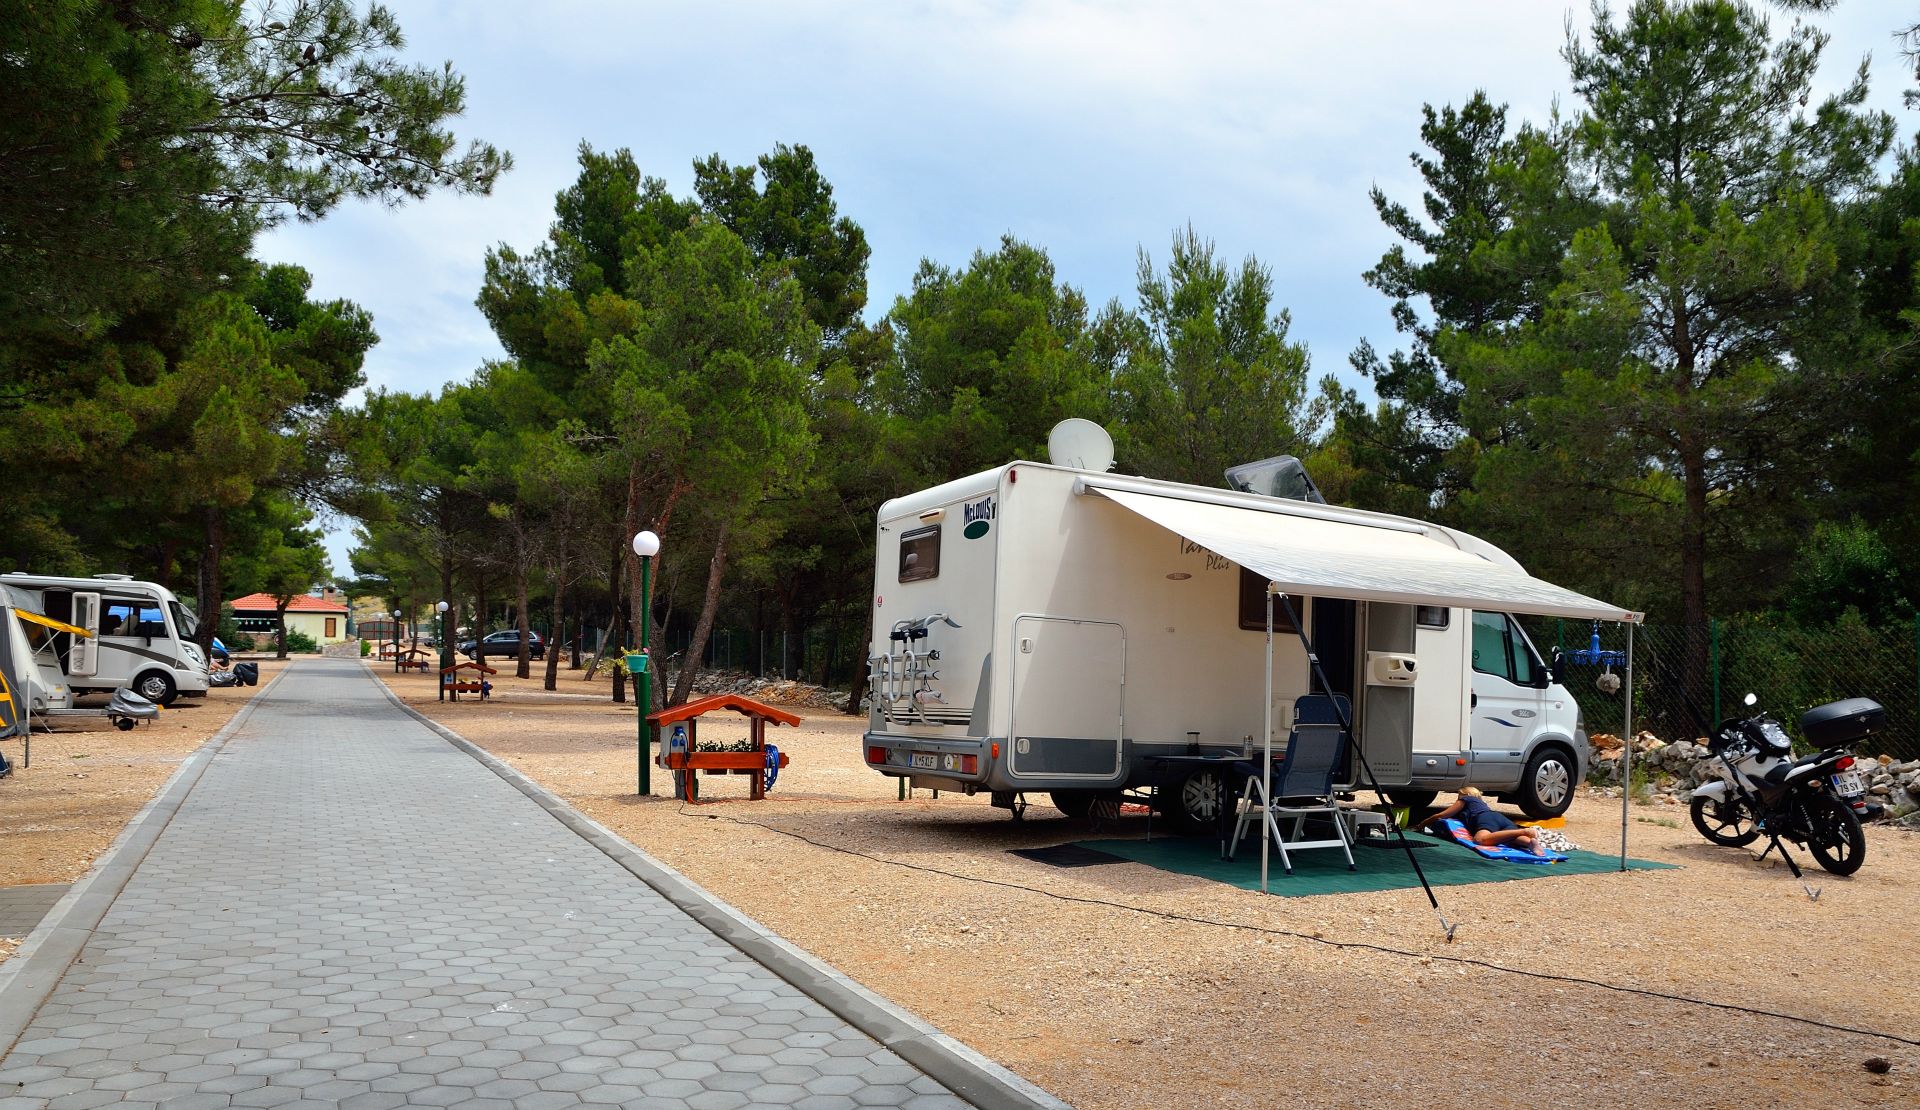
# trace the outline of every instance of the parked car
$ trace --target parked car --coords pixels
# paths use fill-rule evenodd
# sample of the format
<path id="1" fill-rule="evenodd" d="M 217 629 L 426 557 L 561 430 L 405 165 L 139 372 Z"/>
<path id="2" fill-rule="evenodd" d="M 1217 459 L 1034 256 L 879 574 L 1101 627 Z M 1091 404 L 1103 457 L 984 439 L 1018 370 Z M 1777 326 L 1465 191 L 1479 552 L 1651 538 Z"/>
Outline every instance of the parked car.
<path id="1" fill-rule="evenodd" d="M 511 629 L 493 632 L 480 641 L 468 640 L 457 644 L 457 651 L 470 658 L 478 658 L 479 646 L 484 643 L 486 656 L 497 658 L 518 657 L 520 640 L 518 631 Z M 537 632 L 528 631 L 528 646 L 530 658 L 544 659 L 545 643 Z"/>

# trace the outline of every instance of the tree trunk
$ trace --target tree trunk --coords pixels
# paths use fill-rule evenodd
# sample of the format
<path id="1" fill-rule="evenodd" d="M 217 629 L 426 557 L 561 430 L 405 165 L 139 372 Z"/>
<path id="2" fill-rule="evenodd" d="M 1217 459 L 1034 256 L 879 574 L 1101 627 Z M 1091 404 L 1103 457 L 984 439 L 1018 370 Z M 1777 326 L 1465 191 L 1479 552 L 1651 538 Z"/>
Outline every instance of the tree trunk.
<path id="1" fill-rule="evenodd" d="M 869 670 L 862 668 L 856 672 L 852 685 L 849 699 L 842 711 L 848 715 L 859 715 L 861 711 L 861 703 L 866 694 L 869 680 Z"/>
<path id="2" fill-rule="evenodd" d="M 553 576 L 550 624 L 546 645 L 543 689 L 553 691 L 557 689 L 557 671 L 559 659 L 565 639 L 565 605 L 567 559 L 564 543 L 554 559 L 560 570 Z"/>
<path id="3" fill-rule="evenodd" d="M 625 645 L 627 637 L 624 613 L 621 602 L 621 587 L 620 574 L 623 556 L 628 546 L 623 538 L 615 547 L 609 581 L 611 593 L 612 615 L 608 640 L 608 645 Z M 615 660 L 613 664 L 613 700 L 617 703 L 625 703 L 627 699 L 626 692 L 627 672 L 623 662 Z"/>
<path id="4" fill-rule="evenodd" d="M 793 634 L 796 621 L 795 607 L 790 591 L 782 590 L 780 596 L 780 647 L 779 676 L 784 680 L 791 680 L 798 677 L 795 668 L 793 645 Z"/>
<path id="5" fill-rule="evenodd" d="M 209 659 L 222 604 L 221 592 L 222 588 L 221 563 L 224 556 L 224 514 L 218 506 L 208 506 L 204 511 L 205 541 L 199 571 L 198 626 L 194 640 Z"/>
<path id="6" fill-rule="evenodd" d="M 1684 679 L 1688 691 L 1696 693 L 1708 687 L 1708 645 L 1705 633 L 1708 618 L 1706 588 L 1707 535 L 1709 496 L 1705 448 L 1698 437 L 1690 433 L 1682 436 L 1680 460 L 1683 475 L 1684 505 L 1681 533 L 1681 587 L 1682 619 L 1686 637 Z"/>
<path id="7" fill-rule="evenodd" d="M 722 523 L 710 563 L 703 605 L 675 683 L 673 696 L 669 704 L 678 705 L 684 702 L 691 690 L 698 665 L 712 631 L 719 605 L 726 561 L 727 526 Z"/>
<path id="8" fill-rule="evenodd" d="M 287 642 L 287 629 L 285 616 L 290 600 L 286 602 L 282 602 L 276 606 L 276 659 L 283 660 L 287 658 L 288 651 Z"/>
<path id="9" fill-rule="evenodd" d="M 457 638 L 459 604 L 453 588 L 453 569 L 450 562 L 440 565 L 441 600 L 447 601 L 448 608 L 442 616 L 438 652 L 440 660 L 446 660 L 451 658 Z"/>
<path id="10" fill-rule="evenodd" d="M 586 632 L 587 624 L 582 618 L 578 598 L 570 600 L 570 611 L 566 616 L 576 630 L 570 642 L 570 661 L 572 669 L 579 670 L 581 666 L 581 642 Z"/>
<path id="11" fill-rule="evenodd" d="M 529 574 L 525 561 L 520 561 L 516 568 L 517 578 L 517 599 L 519 643 L 516 676 L 523 679 L 530 677 L 530 636 L 531 626 L 529 616 Z"/>

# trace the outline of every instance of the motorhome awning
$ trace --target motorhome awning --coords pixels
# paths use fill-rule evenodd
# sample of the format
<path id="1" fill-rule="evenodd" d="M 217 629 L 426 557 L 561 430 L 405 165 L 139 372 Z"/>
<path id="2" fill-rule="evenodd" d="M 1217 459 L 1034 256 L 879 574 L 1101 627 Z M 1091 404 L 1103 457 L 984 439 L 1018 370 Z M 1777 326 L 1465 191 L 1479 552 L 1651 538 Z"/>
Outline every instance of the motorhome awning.
<path id="1" fill-rule="evenodd" d="M 1171 531 L 1272 581 L 1284 592 L 1397 603 L 1487 609 L 1544 616 L 1638 622 L 1641 615 L 1534 578 L 1515 566 L 1496 563 L 1425 535 L 1415 527 L 1382 527 L 1322 517 L 1193 500 L 1088 482 L 1084 487 Z"/>
<path id="2" fill-rule="evenodd" d="M 92 633 L 83 628 L 70 624 L 24 609 L 15 608 L 13 611 L 20 619 L 43 626 L 57 632 L 63 632 L 83 637 L 92 637 Z"/>

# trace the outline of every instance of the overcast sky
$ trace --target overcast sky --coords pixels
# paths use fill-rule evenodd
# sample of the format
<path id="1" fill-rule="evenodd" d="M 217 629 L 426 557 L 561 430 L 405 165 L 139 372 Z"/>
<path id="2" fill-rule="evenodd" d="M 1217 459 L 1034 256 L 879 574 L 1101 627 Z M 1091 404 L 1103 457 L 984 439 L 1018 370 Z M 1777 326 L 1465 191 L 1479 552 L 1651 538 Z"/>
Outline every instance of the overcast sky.
<path id="1" fill-rule="evenodd" d="M 517 165 L 488 198 L 442 197 L 396 209 L 349 204 L 317 224 L 287 226 L 261 241 L 262 258 L 305 265 L 320 298 L 347 297 L 372 310 L 381 339 L 365 365 L 370 386 L 431 392 L 503 354 L 473 303 L 489 246 L 534 247 L 551 221 L 553 196 L 575 177 L 577 144 L 631 149 L 642 169 L 690 194 L 693 159 L 713 153 L 746 164 L 779 142 L 811 146 L 844 214 L 861 224 L 871 245 L 869 318 L 885 313 L 924 257 L 957 266 L 1007 232 L 1046 248 L 1062 277 L 1099 305 L 1115 295 L 1132 302 L 1137 249 L 1163 260 L 1172 230 L 1189 222 L 1232 260 L 1253 253 L 1274 271 L 1276 295 L 1320 372 L 1342 372 L 1359 338 L 1395 345 L 1386 301 L 1359 279 L 1392 241 L 1367 201 L 1372 184 L 1409 203 L 1420 195 L 1407 155 L 1417 148 L 1421 104 L 1456 104 L 1483 88 L 1517 120 L 1541 121 L 1569 96 L 1561 50 L 1569 23 L 1584 30 L 1589 9 L 1536 0 L 1347 0 L 1340 4 L 966 1 L 684 3 L 551 0 L 536 2 L 389 0 L 416 62 L 450 61 L 467 80 L 469 111 L 455 129 L 510 150 Z M 1832 33 L 1822 83 L 1831 90 L 1871 53 L 1875 104 L 1899 115 L 1903 137 L 1920 125 L 1899 103 L 1911 82 L 1892 32 L 1912 18 L 1904 4 L 1848 0 L 1817 22 Z M 336 573 L 347 573 L 345 536 L 329 537 Z"/>

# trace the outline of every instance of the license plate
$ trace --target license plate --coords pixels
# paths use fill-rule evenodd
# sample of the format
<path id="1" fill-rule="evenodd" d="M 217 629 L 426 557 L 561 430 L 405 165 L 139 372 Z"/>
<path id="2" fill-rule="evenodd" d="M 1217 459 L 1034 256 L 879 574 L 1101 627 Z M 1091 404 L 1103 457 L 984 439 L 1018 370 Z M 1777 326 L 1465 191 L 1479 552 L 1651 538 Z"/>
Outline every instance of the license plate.
<path id="1" fill-rule="evenodd" d="M 938 757 L 937 753 L 914 752 L 910 753 L 911 759 L 910 765 L 915 768 L 939 769 Z"/>
<path id="2" fill-rule="evenodd" d="M 1833 775 L 1832 780 L 1836 793 L 1845 796 L 1861 795 L 1865 790 L 1865 780 L 1859 771 L 1850 769 Z"/>

